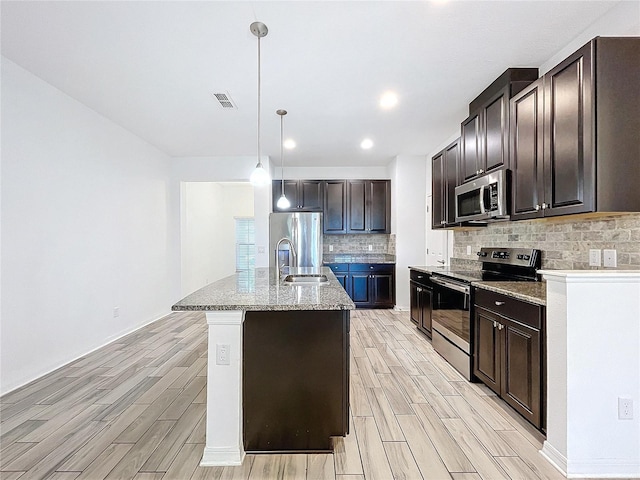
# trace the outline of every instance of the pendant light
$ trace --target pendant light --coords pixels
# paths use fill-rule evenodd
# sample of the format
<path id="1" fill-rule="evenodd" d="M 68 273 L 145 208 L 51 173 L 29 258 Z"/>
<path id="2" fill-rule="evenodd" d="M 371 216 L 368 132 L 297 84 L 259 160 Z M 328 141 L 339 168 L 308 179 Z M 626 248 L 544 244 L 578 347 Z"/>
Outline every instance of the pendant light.
<path id="1" fill-rule="evenodd" d="M 250 25 L 250 30 L 258 39 L 258 68 L 257 111 L 257 165 L 250 177 L 250 182 L 255 186 L 262 186 L 266 185 L 271 181 L 268 173 L 264 168 L 261 161 L 260 136 L 260 124 L 261 102 L 261 67 L 260 44 L 260 39 L 268 34 L 268 29 L 265 24 L 259 22 L 255 22 Z"/>
<path id="2" fill-rule="evenodd" d="M 281 154 L 281 195 L 276 204 L 278 209 L 283 210 L 289 209 L 291 205 L 289 200 L 285 197 L 284 180 L 284 162 L 283 160 L 284 156 L 283 152 L 284 148 L 283 133 L 283 119 L 287 112 L 286 110 L 280 109 L 275 112 L 280 116 L 280 130 L 281 136 L 280 140 Z"/>

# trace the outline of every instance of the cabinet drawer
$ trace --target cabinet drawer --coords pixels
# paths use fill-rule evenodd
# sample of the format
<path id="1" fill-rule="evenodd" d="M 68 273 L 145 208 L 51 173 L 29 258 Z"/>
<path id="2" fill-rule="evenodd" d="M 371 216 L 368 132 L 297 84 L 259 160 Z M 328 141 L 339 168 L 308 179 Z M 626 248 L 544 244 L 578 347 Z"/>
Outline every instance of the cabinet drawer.
<path id="1" fill-rule="evenodd" d="M 348 273 L 349 269 L 349 264 L 344 263 L 334 263 L 330 264 L 325 264 L 326 267 L 330 268 L 333 272 L 344 273 Z"/>
<path id="2" fill-rule="evenodd" d="M 349 265 L 349 272 L 358 272 L 381 273 L 392 273 L 394 270 L 394 264 L 359 264 L 353 263 Z"/>
<path id="3" fill-rule="evenodd" d="M 414 270 L 410 270 L 410 280 L 420 284 L 424 284 L 428 282 L 429 280 L 430 275 L 427 273 L 420 271 Z"/>
<path id="4" fill-rule="evenodd" d="M 541 329 L 541 307 L 533 304 L 529 303 L 499 293 L 477 288 L 475 290 L 475 298 L 474 302 L 476 305 L 496 313 L 502 316 L 508 317 L 536 329 Z"/>

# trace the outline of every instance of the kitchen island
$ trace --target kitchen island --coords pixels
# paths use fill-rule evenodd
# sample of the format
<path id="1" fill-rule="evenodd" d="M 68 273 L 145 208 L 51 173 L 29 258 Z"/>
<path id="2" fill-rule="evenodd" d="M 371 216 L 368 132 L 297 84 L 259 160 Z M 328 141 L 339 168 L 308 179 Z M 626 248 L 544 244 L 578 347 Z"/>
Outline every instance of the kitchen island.
<path id="1" fill-rule="evenodd" d="M 290 285 L 284 282 L 274 269 L 262 268 L 235 274 L 208 285 L 186 297 L 171 308 L 176 311 L 204 311 L 209 327 L 208 346 L 206 445 L 201 464 L 205 466 L 241 464 L 246 451 L 257 452 L 331 451 L 331 437 L 348 433 L 349 353 L 349 326 L 350 312 L 355 306 L 328 267 L 320 270 L 298 269 L 286 273 L 327 276 L 327 283 Z"/>

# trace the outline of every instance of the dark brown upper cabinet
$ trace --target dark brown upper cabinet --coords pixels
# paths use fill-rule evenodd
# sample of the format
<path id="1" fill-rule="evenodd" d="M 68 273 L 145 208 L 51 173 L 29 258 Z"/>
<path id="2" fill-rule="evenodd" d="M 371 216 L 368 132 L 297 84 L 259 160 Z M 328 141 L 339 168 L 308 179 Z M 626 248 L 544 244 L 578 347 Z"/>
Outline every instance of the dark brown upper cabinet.
<path id="1" fill-rule="evenodd" d="M 510 138 L 513 175 L 512 202 L 512 220 L 593 212 L 623 212 L 640 211 L 640 170 L 637 165 L 640 154 L 640 144 L 637 140 L 640 124 L 640 37 L 611 38 L 597 37 L 548 72 L 542 79 L 526 88 L 512 99 L 510 104 L 511 122 Z"/>
<path id="2" fill-rule="evenodd" d="M 323 182 L 318 180 L 284 180 L 284 188 L 286 197 L 291 202 L 291 207 L 285 210 L 282 210 L 277 207 L 277 202 L 281 195 L 282 191 L 282 181 L 273 180 L 272 185 L 272 207 L 274 212 L 283 211 L 296 212 L 297 211 L 322 211 L 323 205 Z"/>
<path id="3" fill-rule="evenodd" d="M 458 225 L 455 221 L 455 188 L 458 184 L 458 169 L 460 153 L 459 138 L 444 149 L 432 158 L 432 228 L 442 228 Z"/>
<path id="4" fill-rule="evenodd" d="M 326 234 L 345 234 L 347 231 L 347 185 L 345 180 L 329 180 L 324 182 L 323 232 Z"/>
<path id="5" fill-rule="evenodd" d="M 466 182 L 476 177 L 504 166 L 509 167 L 509 99 L 538 78 L 538 68 L 509 68 L 474 100 L 469 107 L 469 117 L 461 123 L 460 157 L 460 182 Z"/>
<path id="6" fill-rule="evenodd" d="M 390 180 L 347 180 L 347 233 L 390 233 L 390 205 L 391 201 Z"/>

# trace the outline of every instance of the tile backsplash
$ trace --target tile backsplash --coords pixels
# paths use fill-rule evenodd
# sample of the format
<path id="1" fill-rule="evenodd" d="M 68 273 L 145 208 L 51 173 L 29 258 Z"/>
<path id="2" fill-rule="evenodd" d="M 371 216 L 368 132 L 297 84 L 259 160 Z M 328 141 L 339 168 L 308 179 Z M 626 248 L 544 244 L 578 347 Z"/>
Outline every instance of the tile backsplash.
<path id="1" fill-rule="evenodd" d="M 348 234 L 344 235 L 323 235 L 323 253 L 327 254 L 356 253 L 390 254 L 395 256 L 395 234 Z M 328 250 L 331 244 L 333 247 L 333 251 Z M 373 247 L 369 251 L 369 245 Z"/>
<path id="2" fill-rule="evenodd" d="M 640 269 L 640 213 L 608 215 L 607 216 L 585 217 L 558 217 L 525 221 L 494 223 L 484 227 L 454 231 L 454 247 L 452 263 L 467 260 L 475 260 L 476 254 L 480 247 L 507 246 L 513 247 L 536 248 L 542 250 L 542 268 L 555 269 L 583 269 L 596 268 L 588 265 L 589 249 L 615 249 L 617 253 L 617 263 L 619 269 Z M 467 255 L 467 246 L 471 246 L 472 256 Z"/>

